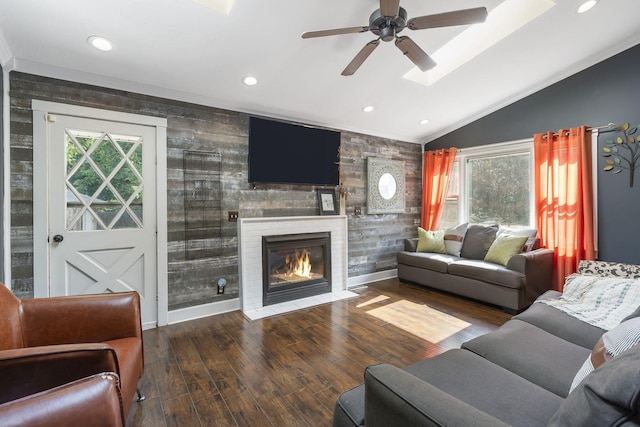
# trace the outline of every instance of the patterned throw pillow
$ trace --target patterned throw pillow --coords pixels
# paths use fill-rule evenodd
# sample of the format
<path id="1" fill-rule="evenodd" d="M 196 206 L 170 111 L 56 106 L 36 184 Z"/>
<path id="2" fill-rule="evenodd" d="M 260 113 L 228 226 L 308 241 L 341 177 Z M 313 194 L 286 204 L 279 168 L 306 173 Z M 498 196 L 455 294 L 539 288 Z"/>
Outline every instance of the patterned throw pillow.
<path id="1" fill-rule="evenodd" d="M 446 250 L 444 240 L 444 230 L 432 231 L 428 231 L 418 226 L 418 239 L 417 252 L 444 253 L 446 253 Z"/>
<path id="2" fill-rule="evenodd" d="M 444 241 L 447 254 L 452 255 L 459 257 L 462 248 L 464 237 L 467 231 L 468 223 L 464 223 L 454 227 L 446 228 L 444 231 Z"/>
<path id="3" fill-rule="evenodd" d="M 513 236 L 506 234 L 500 234 L 491 245 L 484 259 L 485 261 L 506 266 L 511 257 L 521 252 L 524 245 L 527 240 L 528 236 Z"/>
<path id="4" fill-rule="evenodd" d="M 640 265 L 626 264 L 622 263 L 599 261 L 581 260 L 578 269 L 578 273 L 593 276 L 630 278 L 635 279 L 640 278 Z"/>

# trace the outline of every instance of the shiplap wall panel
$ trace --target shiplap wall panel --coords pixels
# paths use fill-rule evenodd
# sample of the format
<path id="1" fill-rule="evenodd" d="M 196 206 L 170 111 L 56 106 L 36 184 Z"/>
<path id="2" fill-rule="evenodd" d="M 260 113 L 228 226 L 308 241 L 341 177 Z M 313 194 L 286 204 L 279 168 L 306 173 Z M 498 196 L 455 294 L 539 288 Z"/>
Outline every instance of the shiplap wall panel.
<path id="1" fill-rule="evenodd" d="M 33 296 L 33 240 L 32 167 L 33 149 L 31 100 L 36 99 L 167 118 L 167 165 L 169 309 L 175 309 L 238 297 L 237 223 L 227 221 L 228 210 L 238 210 L 241 217 L 309 216 L 317 214 L 316 187 L 288 185 L 260 185 L 255 188 L 247 182 L 248 134 L 248 115 L 237 112 L 27 74 L 12 72 L 10 76 L 10 100 L 11 212 L 12 288 L 21 297 Z M 348 276 L 352 277 L 396 268 L 395 253 L 402 248 L 402 239 L 417 235 L 416 228 L 420 215 L 421 171 L 421 145 L 343 131 L 341 143 L 341 178 L 345 191 L 345 213 L 348 217 Z M 185 256 L 185 236 L 183 155 L 185 150 L 220 153 L 222 160 L 220 173 L 222 193 L 221 251 L 217 257 L 189 259 Z M 405 163 L 406 179 L 405 214 L 366 215 L 367 158 L 371 156 L 400 160 Z M 228 283 L 224 295 L 217 295 L 215 285 L 219 277 L 225 277 Z M 355 217 L 353 209 L 358 206 L 362 207 L 362 214 Z"/>

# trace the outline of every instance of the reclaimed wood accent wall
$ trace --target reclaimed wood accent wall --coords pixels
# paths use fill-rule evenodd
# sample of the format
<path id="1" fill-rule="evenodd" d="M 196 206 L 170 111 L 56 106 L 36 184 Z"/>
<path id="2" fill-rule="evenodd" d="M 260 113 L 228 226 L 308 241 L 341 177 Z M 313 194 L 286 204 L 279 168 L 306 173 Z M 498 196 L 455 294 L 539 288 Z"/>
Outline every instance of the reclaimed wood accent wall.
<path id="1" fill-rule="evenodd" d="M 36 99 L 167 118 L 167 140 L 169 299 L 170 310 L 238 297 L 237 223 L 227 221 L 228 211 L 238 211 L 241 217 L 317 215 L 316 186 L 267 185 L 254 188 L 247 180 L 248 136 L 248 114 L 133 93 L 21 73 L 11 72 L 10 77 L 11 249 L 12 288 L 17 295 L 24 298 L 33 296 L 33 196 L 32 187 L 33 149 L 31 100 Z M 403 239 L 417 235 L 416 229 L 420 216 L 421 190 L 421 145 L 343 131 L 341 143 L 341 177 L 345 194 L 343 201 L 344 212 L 348 217 L 349 245 L 349 278 L 396 268 L 396 252 L 402 248 Z M 185 185 L 185 152 L 200 152 L 220 156 L 219 186 L 222 196 L 216 204 L 221 210 L 215 234 L 200 233 L 206 237 L 199 241 L 185 213 L 185 189 L 190 187 Z M 406 211 L 402 214 L 366 215 L 367 160 L 369 156 L 405 161 L 406 175 Z M 223 276 L 227 281 L 224 295 L 216 295 L 216 283 Z M 355 207 L 362 207 L 361 215 L 355 215 Z"/>

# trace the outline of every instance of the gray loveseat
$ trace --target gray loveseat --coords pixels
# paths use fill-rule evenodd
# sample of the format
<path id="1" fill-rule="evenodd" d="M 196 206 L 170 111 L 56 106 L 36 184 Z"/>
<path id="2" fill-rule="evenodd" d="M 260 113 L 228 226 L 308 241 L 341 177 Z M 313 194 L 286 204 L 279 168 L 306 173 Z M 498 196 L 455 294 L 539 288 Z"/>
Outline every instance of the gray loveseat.
<path id="1" fill-rule="evenodd" d="M 553 260 L 553 250 L 537 248 L 537 240 L 533 239 L 525 250 L 510 257 L 504 266 L 484 260 L 499 231 L 497 226 L 490 227 L 471 224 L 461 235 L 462 247 L 455 251 L 449 250 L 449 241 L 445 240 L 447 247 L 447 253 L 418 252 L 418 239 L 405 239 L 403 251 L 397 253 L 397 261 L 398 277 L 401 281 L 410 282 L 452 293 L 503 307 L 507 312 L 516 313 L 526 308 L 540 295 L 550 289 Z"/>
<path id="2" fill-rule="evenodd" d="M 341 394 L 335 405 L 333 427 L 369 426 L 583 426 L 640 425 L 640 344 L 603 363 L 569 393 L 573 381 L 605 330 L 570 315 L 553 306 L 537 302 L 495 331 L 467 342 L 459 349 L 454 349 L 402 369 L 386 364 L 372 365 L 364 371 L 364 384 Z M 561 293 L 549 291 L 538 300 L 560 300 Z M 640 309 L 627 308 L 625 320 L 640 316 Z M 640 277 L 639 266 L 632 277 Z"/>

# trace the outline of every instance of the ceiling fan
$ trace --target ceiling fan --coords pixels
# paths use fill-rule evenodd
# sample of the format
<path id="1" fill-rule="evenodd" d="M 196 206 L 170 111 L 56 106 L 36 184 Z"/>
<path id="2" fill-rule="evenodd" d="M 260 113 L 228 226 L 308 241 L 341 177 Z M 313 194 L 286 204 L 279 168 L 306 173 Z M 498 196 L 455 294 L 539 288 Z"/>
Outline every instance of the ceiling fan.
<path id="1" fill-rule="evenodd" d="M 360 33 L 369 31 L 380 37 L 367 43 L 341 73 L 344 76 L 353 75 L 379 44 L 381 40 L 388 42 L 395 39 L 395 44 L 421 71 L 427 71 L 436 65 L 435 61 L 411 39 L 406 36 L 396 36 L 404 29 L 416 30 L 470 24 L 485 22 L 487 15 L 486 7 L 480 7 L 418 17 L 407 20 L 407 11 L 399 5 L 400 0 L 380 0 L 380 8 L 374 11 L 370 16 L 368 26 L 353 27 L 307 32 L 302 34 L 302 39 L 345 34 Z"/>

